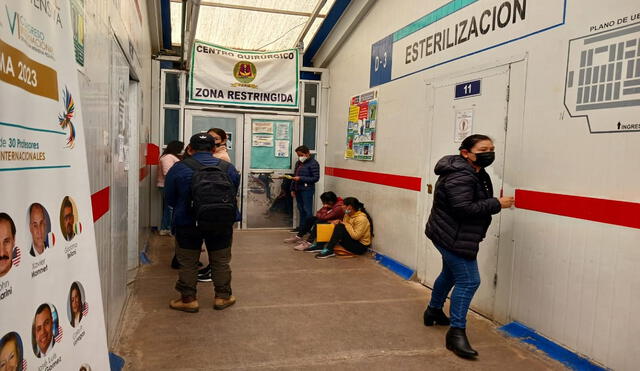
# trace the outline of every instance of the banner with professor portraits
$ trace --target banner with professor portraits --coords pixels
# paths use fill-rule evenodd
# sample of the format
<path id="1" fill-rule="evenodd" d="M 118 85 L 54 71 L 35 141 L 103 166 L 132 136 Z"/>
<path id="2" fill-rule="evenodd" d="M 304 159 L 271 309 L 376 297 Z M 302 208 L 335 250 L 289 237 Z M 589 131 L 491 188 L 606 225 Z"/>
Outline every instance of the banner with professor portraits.
<path id="1" fill-rule="evenodd" d="M 70 14 L 70 1 L 28 1 L 0 0 L 0 185 L 0 344 L 0 370 L 109 370 L 109 365 L 90 194 L 79 87 L 75 59 L 73 29 Z"/>

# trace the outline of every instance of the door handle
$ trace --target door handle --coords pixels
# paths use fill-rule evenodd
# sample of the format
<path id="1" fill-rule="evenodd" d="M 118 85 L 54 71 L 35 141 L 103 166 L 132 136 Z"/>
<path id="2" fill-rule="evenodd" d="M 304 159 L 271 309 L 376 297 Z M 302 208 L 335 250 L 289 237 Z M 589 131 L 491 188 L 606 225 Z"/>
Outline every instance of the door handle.
<path id="1" fill-rule="evenodd" d="M 433 192 L 433 188 L 432 184 L 427 184 L 427 192 L 428 194 L 432 194 Z"/>

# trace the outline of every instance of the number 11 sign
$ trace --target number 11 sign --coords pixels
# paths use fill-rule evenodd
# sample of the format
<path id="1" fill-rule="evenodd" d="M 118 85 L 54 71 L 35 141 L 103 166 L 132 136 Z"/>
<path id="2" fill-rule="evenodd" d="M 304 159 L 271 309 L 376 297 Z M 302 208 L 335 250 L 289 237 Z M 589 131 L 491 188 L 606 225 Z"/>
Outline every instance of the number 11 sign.
<path id="1" fill-rule="evenodd" d="M 481 80 L 476 80 L 457 84 L 455 86 L 455 99 L 465 98 L 475 96 L 479 96 L 481 93 Z"/>

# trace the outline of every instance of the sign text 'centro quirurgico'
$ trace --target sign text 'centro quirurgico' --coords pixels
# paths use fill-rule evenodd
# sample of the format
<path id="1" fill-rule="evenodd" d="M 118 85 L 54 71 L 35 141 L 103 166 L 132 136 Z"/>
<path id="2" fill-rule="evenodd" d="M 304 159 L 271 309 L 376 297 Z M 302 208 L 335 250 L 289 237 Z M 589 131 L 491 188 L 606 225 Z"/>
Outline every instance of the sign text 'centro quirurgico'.
<path id="1" fill-rule="evenodd" d="M 270 107 L 298 108 L 299 54 L 298 49 L 292 49 L 273 52 L 258 52 L 228 49 L 196 40 L 193 51 L 193 62 L 189 78 L 189 100 L 195 103 Z"/>
<path id="2" fill-rule="evenodd" d="M 565 14 L 565 0 L 452 0 L 415 21 L 372 45 L 370 71 L 370 88 L 467 57 L 543 32 L 564 24 Z"/>

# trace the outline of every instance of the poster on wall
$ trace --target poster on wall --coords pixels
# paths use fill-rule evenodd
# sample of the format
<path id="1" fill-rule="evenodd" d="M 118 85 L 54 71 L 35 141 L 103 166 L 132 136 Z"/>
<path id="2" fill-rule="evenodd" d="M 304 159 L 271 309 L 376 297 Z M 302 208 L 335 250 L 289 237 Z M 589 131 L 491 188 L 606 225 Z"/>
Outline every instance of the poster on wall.
<path id="1" fill-rule="evenodd" d="M 14 355 L 0 361 L 9 370 L 78 370 L 84 365 L 87 369 L 109 370 L 108 353 L 93 221 L 79 86 L 76 69 L 73 20 L 70 1 L 51 2 L 51 8 L 37 7 L 27 1 L 0 0 L 0 7 L 7 16 L 0 23 L 0 122 L 0 181 L 3 190 L 0 194 L 0 345 L 0 355 Z"/>
<path id="2" fill-rule="evenodd" d="M 455 114 L 454 133 L 454 143 L 461 143 L 467 136 L 471 135 L 473 128 L 473 121 L 474 111 L 471 109 L 464 110 L 457 110 Z"/>
<path id="3" fill-rule="evenodd" d="M 189 76 L 189 100 L 196 103 L 270 107 L 281 107 L 298 108 L 299 54 L 298 48 L 272 52 L 258 52 L 229 49 L 200 41 L 195 41 L 192 56 L 192 66 Z"/>
<path id="4" fill-rule="evenodd" d="M 345 158 L 366 161 L 373 161 L 374 157 L 378 108 L 378 94 L 377 90 L 371 90 L 359 95 L 353 96 L 350 100 L 348 115 L 347 132 Z"/>
<path id="5" fill-rule="evenodd" d="M 75 60 L 79 67 L 84 67 L 84 48 L 85 44 L 84 33 L 84 0 L 70 0 L 71 9 L 71 18 L 70 22 L 73 30 L 73 38 L 75 54 Z"/>

